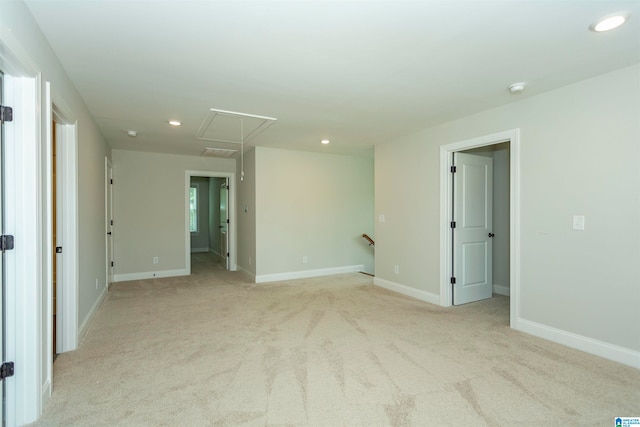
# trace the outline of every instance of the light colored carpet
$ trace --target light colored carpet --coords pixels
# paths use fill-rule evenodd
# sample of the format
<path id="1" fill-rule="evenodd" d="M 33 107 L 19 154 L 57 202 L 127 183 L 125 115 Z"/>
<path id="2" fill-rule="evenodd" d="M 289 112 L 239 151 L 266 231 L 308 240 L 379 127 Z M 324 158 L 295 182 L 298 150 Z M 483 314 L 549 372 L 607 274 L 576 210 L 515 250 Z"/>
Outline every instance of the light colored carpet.
<path id="1" fill-rule="evenodd" d="M 511 330 L 508 326 L 508 298 L 502 297 L 454 308 L 443 308 L 414 300 L 373 286 L 371 277 L 356 274 L 256 285 L 247 282 L 240 273 L 230 273 L 208 263 L 206 256 L 195 256 L 192 276 L 114 284 L 78 351 L 59 355 L 54 368 L 54 393 L 37 425 L 74 426 L 111 425 L 134 426 L 423 426 L 459 425 L 548 426 L 555 425 L 610 426 L 616 416 L 640 416 L 640 371 Z"/>

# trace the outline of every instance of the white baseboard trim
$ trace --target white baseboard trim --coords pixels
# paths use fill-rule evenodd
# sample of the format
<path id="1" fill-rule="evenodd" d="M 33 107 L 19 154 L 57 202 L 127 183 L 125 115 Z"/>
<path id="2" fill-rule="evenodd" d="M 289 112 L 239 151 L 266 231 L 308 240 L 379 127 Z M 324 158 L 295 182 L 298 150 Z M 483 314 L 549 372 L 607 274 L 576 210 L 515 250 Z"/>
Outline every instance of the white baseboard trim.
<path id="1" fill-rule="evenodd" d="M 623 364 L 640 369 L 640 352 L 573 333 L 544 325 L 539 323 L 519 318 L 514 329 L 551 341 Z"/>
<path id="2" fill-rule="evenodd" d="M 210 248 L 208 247 L 204 248 L 191 248 L 190 252 L 193 253 L 206 253 L 210 251 Z"/>
<path id="3" fill-rule="evenodd" d="M 506 296 L 510 296 L 510 287 L 508 286 L 494 284 L 493 287 L 493 293 Z"/>
<path id="4" fill-rule="evenodd" d="M 350 266 L 337 267 L 321 269 L 309 270 L 261 275 L 255 275 L 255 283 L 263 283 L 286 280 L 292 280 L 306 278 L 317 277 L 341 274 L 358 272 L 364 268 L 364 265 L 354 265 Z"/>
<path id="5" fill-rule="evenodd" d="M 51 396 L 52 389 L 51 388 L 51 383 L 50 379 L 47 379 L 45 383 L 43 384 L 41 394 L 41 408 L 44 408 L 46 405 Z"/>
<path id="6" fill-rule="evenodd" d="M 119 282 L 135 280 L 141 280 L 155 278 L 175 277 L 188 275 L 186 269 L 178 269 L 176 270 L 169 270 L 161 271 L 145 272 L 122 274 L 118 274 L 114 275 L 114 282 Z"/>
<path id="7" fill-rule="evenodd" d="M 243 274 L 248 277 L 251 282 L 256 283 L 256 275 L 248 270 L 238 265 L 237 267 L 237 271 L 241 272 Z"/>
<path id="8" fill-rule="evenodd" d="M 89 328 L 90 324 L 98 310 L 100 306 L 106 298 L 107 292 L 107 287 L 105 286 L 102 290 L 101 294 L 97 299 L 87 315 L 81 324 L 79 329 L 78 338 L 78 343 L 80 343 L 86 334 Z"/>
<path id="9" fill-rule="evenodd" d="M 375 277 L 372 284 L 416 299 L 423 301 L 433 304 L 440 305 L 440 296 L 429 292 L 404 285 L 379 278 Z"/>

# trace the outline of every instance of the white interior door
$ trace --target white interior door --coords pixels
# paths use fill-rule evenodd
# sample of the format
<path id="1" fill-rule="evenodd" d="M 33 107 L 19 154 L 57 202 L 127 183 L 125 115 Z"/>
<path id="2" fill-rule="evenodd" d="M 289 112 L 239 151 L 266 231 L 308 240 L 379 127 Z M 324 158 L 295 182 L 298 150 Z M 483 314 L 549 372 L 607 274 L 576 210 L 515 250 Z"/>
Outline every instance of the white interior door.
<path id="1" fill-rule="evenodd" d="M 229 178 L 224 178 L 223 182 L 220 189 L 220 201 L 219 205 L 220 209 L 221 254 L 223 258 L 225 267 L 228 271 L 230 268 L 230 259 L 229 254 L 230 250 L 229 245 L 229 216 L 228 212 L 229 192 Z"/>
<path id="2" fill-rule="evenodd" d="M 5 291 L 5 258 L 4 253 L 2 251 L 0 263 L 0 280 L 1 284 L 0 293 L 0 329 L 1 333 L 0 346 L 0 364 L 5 360 L 4 342 L 5 344 L 4 321 L 4 300 L 3 296 Z M 0 125 L 0 235 L 4 235 L 4 125 L 3 121 Z M 5 391 L 4 380 L 0 386 L 0 412 L 1 424 L 5 426 L 5 414 L 4 407 Z M 0 104 L 3 104 L 3 85 L 4 81 L 2 72 L 0 70 Z"/>
<path id="3" fill-rule="evenodd" d="M 113 282 L 114 271 L 113 260 L 113 183 L 113 178 L 112 167 L 107 157 L 105 159 L 105 175 L 106 180 L 105 185 L 106 192 L 105 196 L 106 240 L 107 274 L 107 287 L 108 289 Z"/>
<path id="4" fill-rule="evenodd" d="M 493 158 L 456 152 L 454 156 L 454 163 L 456 170 L 454 175 L 453 220 L 456 224 L 453 228 L 453 276 L 455 280 L 453 287 L 453 304 L 458 305 L 489 298 L 491 298 L 493 289 L 492 268 L 492 195 Z"/>
<path id="5" fill-rule="evenodd" d="M 53 231 L 55 250 L 54 260 L 55 264 L 55 296 L 54 300 L 55 308 L 55 332 L 56 330 L 55 354 L 60 353 L 63 346 L 64 333 L 63 324 L 65 310 L 64 301 L 61 297 L 65 279 L 64 262 L 65 255 L 63 251 L 69 249 L 63 247 L 64 225 L 64 217 L 65 213 L 62 201 L 64 188 L 61 177 L 63 176 L 65 166 L 61 146 L 62 142 L 59 123 L 54 122 L 53 130 L 54 152 L 55 171 L 54 176 L 55 191 L 53 196 L 55 209 Z"/>

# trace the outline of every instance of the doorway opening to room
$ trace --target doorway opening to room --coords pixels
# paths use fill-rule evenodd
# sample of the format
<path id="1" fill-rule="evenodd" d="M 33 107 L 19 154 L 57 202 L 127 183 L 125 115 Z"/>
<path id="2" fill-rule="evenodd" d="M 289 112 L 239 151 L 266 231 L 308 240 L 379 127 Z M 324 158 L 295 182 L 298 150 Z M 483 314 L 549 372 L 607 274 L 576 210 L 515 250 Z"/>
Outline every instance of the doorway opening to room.
<path id="1" fill-rule="evenodd" d="M 201 172 L 189 171 L 187 175 L 186 196 L 187 219 L 186 230 L 186 263 L 189 275 L 195 267 L 207 266 L 211 267 L 218 266 L 225 270 L 236 271 L 236 247 L 235 243 L 236 231 L 234 212 L 235 202 L 233 195 L 234 183 L 233 175 L 213 172 Z"/>
<path id="2" fill-rule="evenodd" d="M 509 296 L 510 322 L 514 326 L 517 313 L 518 284 L 517 258 L 519 219 L 518 211 L 519 201 L 519 130 L 513 130 L 444 146 L 441 149 L 441 217 L 443 221 L 441 227 L 441 306 L 455 306 L 491 298 L 495 295 Z"/>

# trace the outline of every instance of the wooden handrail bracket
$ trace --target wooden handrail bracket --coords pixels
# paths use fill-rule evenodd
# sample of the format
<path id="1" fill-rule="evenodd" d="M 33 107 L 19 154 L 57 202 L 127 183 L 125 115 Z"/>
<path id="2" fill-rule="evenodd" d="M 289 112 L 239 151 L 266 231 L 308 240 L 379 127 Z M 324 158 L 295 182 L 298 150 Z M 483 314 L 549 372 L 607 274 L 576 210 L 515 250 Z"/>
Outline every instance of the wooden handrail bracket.
<path id="1" fill-rule="evenodd" d="M 374 241 L 371 237 L 366 234 L 362 234 L 362 237 L 366 239 L 369 243 L 370 246 L 375 246 L 375 242 Z"/>

